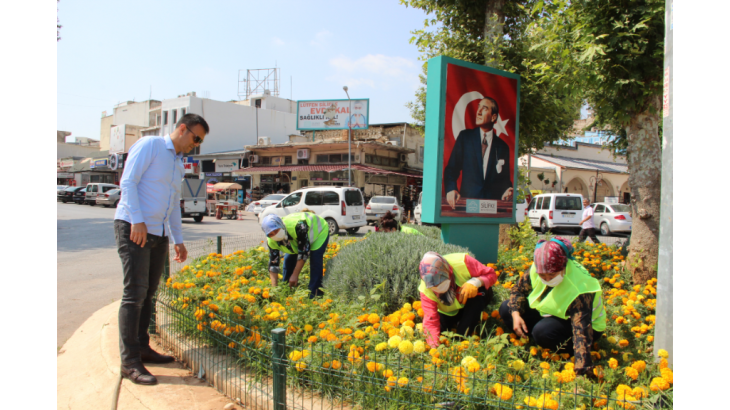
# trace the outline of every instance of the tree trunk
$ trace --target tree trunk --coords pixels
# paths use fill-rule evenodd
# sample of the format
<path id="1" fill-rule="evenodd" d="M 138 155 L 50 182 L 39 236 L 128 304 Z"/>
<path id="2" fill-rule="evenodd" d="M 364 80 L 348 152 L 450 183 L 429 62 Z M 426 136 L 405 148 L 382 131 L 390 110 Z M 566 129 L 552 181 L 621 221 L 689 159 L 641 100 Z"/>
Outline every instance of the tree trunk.
<path id="1" fill-rule="evenodd" d="M 660 117 L 659 112 L 660 96 L 654 96 L 651 103 L 657 110 L 657 114 L 652 114 L 647 111 L 636 115 L 632 118 L 627 128 L 627 133 L 629 137 L 628 152 L 629 184 L 631 192 L 632 224 L 632 230 L 627 263 L 633 277 L 634 283 L 644 283 L 649 279 L 657 276 L 659 227 L 660 223 L 661 161 L 661 148 L 658 133 Z"/>
<path id="2" fill-rule="evenodd" d="M 486 5 L 483 38 L 485 45 L 485 54 L 486 58 L 485 64 L 491 66 L 496 65 L 500 59 L 499 49 L 498 46 L 504 35 L 504 26 L 505 16 L 503 10 L 504 4 L 504 0 L 489 0 Z"/>
<path id="3" fill-rule="evenodd" d="M 511 248 L 516 244 L 513 244 L 509 234 L 510 229 L 514 227 L 518 227 L 518 224 L 499 224 L 499 234 L 498 245 L 500 248 L 503 246 L 507 248 Z"/>

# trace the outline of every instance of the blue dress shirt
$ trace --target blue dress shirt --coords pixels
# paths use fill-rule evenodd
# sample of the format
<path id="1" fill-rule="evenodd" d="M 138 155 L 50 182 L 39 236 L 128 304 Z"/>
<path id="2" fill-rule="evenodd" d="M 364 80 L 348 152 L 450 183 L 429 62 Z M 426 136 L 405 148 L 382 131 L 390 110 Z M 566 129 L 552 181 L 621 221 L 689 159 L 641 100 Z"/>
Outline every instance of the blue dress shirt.
<path id="1" fill-rule="evenodd" d="M 159 236 L 163 235 L 163 226 L 167 225 L 168 229 L 164 230 L 165 234 L 170 233 L 174 244 L 183 244 L 180 203 L 181 187 L 184 170 L 182 162 L 182 153 L 177 155 L 169 134 L 163 137 L 157 136 L 147 136 L 142 138 L 131 147 L 124 165 L 124 169 L 120 184 L 122 191 L 122 195 L 115 214 L 115 219 L 123 220 L 133 224 L 145 222 L 148 233 Z"/>

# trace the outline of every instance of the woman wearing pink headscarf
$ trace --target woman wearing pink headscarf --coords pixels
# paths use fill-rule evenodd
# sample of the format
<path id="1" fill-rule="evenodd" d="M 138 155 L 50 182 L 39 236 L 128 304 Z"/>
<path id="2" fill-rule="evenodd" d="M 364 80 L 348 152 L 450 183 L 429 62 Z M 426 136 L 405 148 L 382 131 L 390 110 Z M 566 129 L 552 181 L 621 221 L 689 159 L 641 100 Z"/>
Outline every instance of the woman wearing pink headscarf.
<path id="1" fill-rule="evenodd" d="M 538 345 L 554 352 L 565 352 L 575 354 L 575 370 L 577 374 L 588 374 L 592 367 L 591 346 L 602 334 L 606 326 L 606 313 L 603 303 L 600 283 L 579 263 L 572 258 L 573 248 L 569 241 L 560 237 L 555 237 L 549 241 L 541 240 L 537 244 L 534 255 L 534 262 L 530 270 L 522 275 L 517 284 L 512 288 L 510 298 L 500 306 L 499 313 L 507 328 L 512 329 L 520 337 L 532 337 Z"/>
<path id="2" fill-rule="evenodd" d="M 418 266 L 421 279 L 419 287 L 421 306 L 424 312 L 423 329 L 426 336 L 427 343 L 434 348 L 438 346 L 441 332 L 455 328 L 457 333 L 465 336 L 471 331 L 475 331 L 481 319 L 481 313 L 494 296 L 491 287 L 497 281 L 496 272 L 465 253 L 455 253 L 442 256 L 434 252 L 427 252 Z"/>

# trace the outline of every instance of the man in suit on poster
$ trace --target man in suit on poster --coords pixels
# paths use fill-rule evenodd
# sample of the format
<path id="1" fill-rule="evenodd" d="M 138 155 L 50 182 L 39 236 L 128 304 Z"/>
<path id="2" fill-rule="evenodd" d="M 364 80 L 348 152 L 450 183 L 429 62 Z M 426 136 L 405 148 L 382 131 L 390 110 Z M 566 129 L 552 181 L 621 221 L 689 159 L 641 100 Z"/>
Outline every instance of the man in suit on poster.
<path id="1" fill-rule="evenodd" d="M 513 192 L 513 185 L 510 176 L 510 154 L 508 145 L 495 134 L 494 126 L 497 121 L 499 110 L 497 102 L 492 98 L 486 97 L 480 101 L 476 117 L 476 128 L 461 131 L 457 138 L 444 173 L 444 181 L 447 201 L 454 210 L 456 203 L 461 197 L 477 199 L 504 200 L 511 200 Z M 461 174 L 462 179 L 460 189 L 457 189 L 457 180 Z"/>

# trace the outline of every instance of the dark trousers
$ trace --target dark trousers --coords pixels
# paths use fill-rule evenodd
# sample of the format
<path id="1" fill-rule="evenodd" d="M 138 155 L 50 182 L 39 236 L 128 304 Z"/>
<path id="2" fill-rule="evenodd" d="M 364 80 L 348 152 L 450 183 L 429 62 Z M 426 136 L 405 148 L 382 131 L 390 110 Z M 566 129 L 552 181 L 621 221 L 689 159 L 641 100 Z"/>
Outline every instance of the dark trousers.
<path id="1" fill-rule="evenodd" d="M 168 254 L 168 237 L 147 234 L 147 242 L 143 248 L 130 240 L 131 226 L 127 221 L 115 220 L 114 225 L 116 241 L 123 269 L 123 282 L 124 288 L 119 313 L 120 353 L 122 364 L 126 366 L 141 362 L 140 354 L 142 350 L 149 349 L 149 336 L 148 331 L 152 309 L 152 299 L 158 287 L 166 258 Z"/>
<path id="2" fill-rule="evenodd" d="M 493 291 L 491 288 L 487 289 L 483 286 L 478 289 L 477 295 L 467 301 L 463 308 L 458 311 L 453 317 L 439 312 L 441 332 L 448 331 L 455 328 L 457 333 L 463 336 L 468 336 L 471 332 L 476 331 L 481 319 L 482 312 L 491 301 L 493 297 Z"/>
<path id="3" fill-rule="evenodd" d="M 310 279 L 308 287 L 310 291 L 310 299 L 323 294 L 321 289 L 322 287 L 324 268 L 324 257 L 327 247 L 329 238 L 329 234 L 321 246 L 316 250 L 310 251 L 309 261 L 310 265 Z M 287 282 L 293 273 L 297 262 L 297 254 L 286 254 L 284 255 L 283 281 Z"/>
<path id="4" fill-rule="evenodd" d="M 553 316 L 547 317 L 543 317 L 537 310 L 527 307 L 525 313 L 521 315 L 526 324 L 529 334 L 539 346 L 548 349 L 553 352 L 574 354 L 572 322 L 568 319 L 561 319 Z M 504 301 L 499 308 L 499 313 L 505 325 L 505 332 L 514 332 L 513 327 L 513 320 L 508 305 L 508 301 Z M 601 337 L 602 332 L 593 331 L 593 341 L 597 340 Z"/>
<path id="5" fill-rule="evenodd" d="M 585 228 L 580 230 L 579 237 L 579 242 L 581 242 L 585 241 L 587 236 L 590 237 L 594 244 L 595 243 L 600 243 L 596 236 L 596 232 L 595 228 Z"/>

